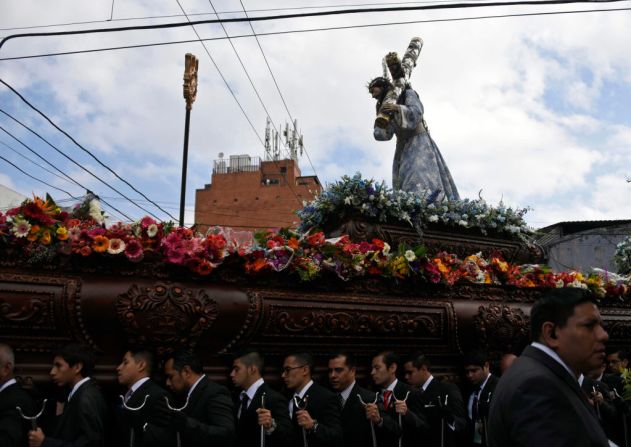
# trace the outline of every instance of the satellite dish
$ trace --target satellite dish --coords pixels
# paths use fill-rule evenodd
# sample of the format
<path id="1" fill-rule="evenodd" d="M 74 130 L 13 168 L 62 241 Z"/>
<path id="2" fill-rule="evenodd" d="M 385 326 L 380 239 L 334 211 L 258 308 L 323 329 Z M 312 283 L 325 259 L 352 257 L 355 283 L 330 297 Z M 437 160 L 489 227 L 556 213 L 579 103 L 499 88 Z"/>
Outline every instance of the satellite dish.
<path id="1" fill-rule="evenodd" d="M 223 159 L 224 155 L 223 151 L 222 153 L 221 151 L 218 155 L 219 158 L 222 159 Z"/>

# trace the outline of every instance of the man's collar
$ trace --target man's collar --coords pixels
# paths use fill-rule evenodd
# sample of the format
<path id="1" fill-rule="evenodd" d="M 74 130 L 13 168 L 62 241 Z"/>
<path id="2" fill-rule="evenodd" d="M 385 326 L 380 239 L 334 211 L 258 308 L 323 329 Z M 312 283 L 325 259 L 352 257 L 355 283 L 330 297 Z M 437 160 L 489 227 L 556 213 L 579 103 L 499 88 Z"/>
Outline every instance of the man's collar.
<path id="1" fill-rule="evenodd" d="M 11 378 L 13 379 L 10 379 L 0 386 L 0 392 L 1 392 L 5 389 L 14 384 L 17 383 L 15 378 Z"/>
<path id="2" fill-rule="evenodd" d="M 252 384 L 245 392 L 248 396 L 249 400 L 252 401 L 258 389 L 262 386 L 264 382 L 264 378 L 260 378 Z"/>
<path id="3" fill-rule="evenodd" d="M 347 388 L 340 392 L 341 396 L 343 397 L 345 401 L 348 400 L 349 397 L 352 390 L 355 385 L 356 381 L 353 381 Z"/>
<path id="4" fill-rule="evenodd" d="M 67 399 L 68 403 L 69 402 L 78 389 L 85 383 L 90 380 L 90 377 L 85 377 L 87 378 L 84 378 L 74 385 Z"/>
<path id="5" fill-rule="evenodd" d="M 130 387 L 132 394 L 143 384 L 150 379 L 148 378 L 150 377 L 145 377 L 138 380 Z"/>
<path id="6" fill-rule="evenodd" d="M 299 391 L 297 390 L 294 394 L 301 398 L 302 399 L 308 390 L 313 384 L 314 383 L 313 380 L 311 380 L 305 384 Z"/>
<path id="7" fill-rule="evenodd" d="M 429 377 L 421 387 L 422 391 L 426 391 L 426 390 L 432 381 L 433 379 L 433 374 L 432 376 L 431 373 Z"/>
<path id="8" fill-rule="evenodd" d="M 190 397 L 190 396 L 194 390 L 205 376 L 203 375 L 205 374 L 201 374 L 200 376 L 193 385 L 192 385 L 187 394 L 187 398 Z"/>
<path id="9" fill-rule="evenodd" d="M 385 388 L 384 387 L 384 391 L 386 390 L 393 391 L 396 386 L 398 382 L 398 379 L 395 378 L 393 382 Z"/>
<path id="10" fill-rule="evenodd" d="M 561 358 L 556 352 L 549 347 L 541 343 L 537 342 L 531 342 L 531 346 L 540 350 L 544 352 L 558 363 L 576 380 L 578 380 L 577 376 Z"/>

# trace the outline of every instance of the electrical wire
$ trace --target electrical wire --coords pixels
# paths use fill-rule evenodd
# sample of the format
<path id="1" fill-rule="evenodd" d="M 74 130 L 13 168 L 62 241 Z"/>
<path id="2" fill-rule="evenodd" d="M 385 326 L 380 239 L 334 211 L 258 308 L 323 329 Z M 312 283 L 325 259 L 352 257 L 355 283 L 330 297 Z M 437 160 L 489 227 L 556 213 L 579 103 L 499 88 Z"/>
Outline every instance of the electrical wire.
<path id="1" fill-rule="evenodd" d="M 55 176 L 65 181 L 69 181 L 68 180 L 58 174 L 39 164 L 22 153 L 15 149 L 5 142 L 0 140 L 0 144 L 1 144 L 12 151 L 17 155 L 25 159 L 35 165 L 44 170 L 50 174 Z"/>
<path id="2" fill-rule="evenodd" d="M 288 115 L 296 133 L 299 131 L 296 128 L 295 121 L 289 109 L 285 100 L 284 96 L 281 91 L 275 76 L 272 70 L 264 51 L 252 24 L 249 20 L 248 22 L 251 30 L 266 64 L 285 109 Z M 314 173 L 317 177 L 317 175 L 315 168 L 309 156 L 307 149 L 303 144 L 303 149 Z M 239 0 L 241 6 L 247 19 L 248 15 L 242 0 Z"/>
<path id="3" fill-rule="evenodd" d="M 476 3 L 458 3 L 435 5 L 400 7 L 372 8 L 333 10 L 305 13 L 264 16 L 258 16 L 246 18 L 216 19 L 192 21 L 187 16 L 187 22 L 177 22 L 161 24 L 78 30 L 68 31 L 33 33 L 23 33 L 6 36 L 0 42 L 0 50 L 8 40 L 25 37 L 60 36 L 118 32 L 157 29 L 166 29 L 183 27 L 206 24 L 227 23 L 238 23 L 250 21 L 267 21 L 314 17 L 320 17 L 338 15 L 348 15 L 374 13 L 420 11 L 450 9 L 462 9 L 492 7 L 546 5 L 559 5 L 581 3 L 610 3 L 621 2 L 629 0 L 520 0 L 516 1 Z"/>
<path id="4" fill-rule="evenodd" d="M 15 122 L 20 125 L 33 134 L 68 160 L 70 161 L 97 180 L 126 199 L 134 205 L 158 220 L 162 220 L 155 215 L 154 213 L 139 205 L 133 200 L 85 167 L 69 156 L 62 151 L 39 134 L 4 110 L 0 109 L 0 113 L 4 114 Z"/>
<path id="5" fill-rule="evenodd" d="M 23 174 L 35 180 L 48 186 L 49 187 L 62 192 L 74 199 L 79 200 L 79 198 L 74 196 L 69 192 L 58 187 L 52 185 L 26 172 L 22 169 L 6 158 L 0 155 L 0 159 L 4 160 L 4 161 L 12 166 Z"/>
<path id="6" fill-rule="evenodd" d="M 49 161 L 40 155 L 34 150 L 27 145 L 16 137 L 3 127 L 0 124 L 0 129 L 12 138 L 21 145 L 34 154 L 40 158 L 50 166 L 72 182 L 84 190 L 88 191 L 88 188 L 83 185 L 68 175 Z M 108 206 L 132 222 L 133 219 L 128 216 L 124 213 L 106 201 L 101 199 L 101 202 Z"/>
<path id="7" fill-rule="evenodd" d="M 631 11 L 631 8 L 610 8 L 606 9 L 600 9 L 578 10 L 547 12 L 525 13 L 518 13 L 450 18 L 386 22 L 371 24 L 352 25 L 314 28 L 258 33 L 257 36 L 265 36 L 282 35 L 326 31 L 355 29 L 428 23 L 456 22 L 474 20 L 485 20 L 509 18 L 560 15 L 590 13 Z M 80 50 L 46 53 L 31 55 L 0 58 L 0 61 L 17 60 L 45 57 L 61 56 L 88 53 L 131 49 L 181 44 L 199 42 L 200 38 L 191 40 L 184 40 L 161 42 L 156 42 L 145 44 L 118 46 L 84 50 Z M 239 35 L 232 35 L 230 39 L 246 38 L 253 37 L 253 34 L 243 34 Z M 203 38 L 203 42 L 223 40 L 227 39 L 226 37 Z"/>
<path id="8" fill-rule="evenodd" d="M 4 84 L 7 87 L 32 109 L 35 111 L 59 131 L 72 141 L 76 145 L 103 167 L 141 196 L 152 203 L 155 206 L 171 218 L 175 220 L 174 216 L 164 210 L 126 180 L 119 176 L 116 172 L 103 162 L 90 151 L 79 143 L 70 135 L 56 124 L 45 114 L 31 103 L 15 89 L 3 80 L 0 78 L 0 83 Z M 155 218 L 161 220 L 154 215 L 151 214 Z M 144 211 L 148 212 L 150 211 L 144 210 Z"/>

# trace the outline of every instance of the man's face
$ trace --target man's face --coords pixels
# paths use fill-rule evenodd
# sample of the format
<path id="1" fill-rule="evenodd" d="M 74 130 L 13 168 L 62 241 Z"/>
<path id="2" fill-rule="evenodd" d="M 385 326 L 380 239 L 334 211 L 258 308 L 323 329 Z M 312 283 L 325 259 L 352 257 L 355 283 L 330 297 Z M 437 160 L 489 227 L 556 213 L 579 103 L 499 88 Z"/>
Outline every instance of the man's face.
<path id="1" fill-rule="evenodd" d="M 283 368 L 281 377 L 284 381 L 287 388 L 291 390 L 300 390 L 310 379 L 308 371 L 308 366 L 300 363 L 294 356 L 288 356 L 283 363 Z"/>
<path id="2" fill-rule="evenodd" d="M 189 387 L 187 382 L 180 371 L 173 369 L 174 361 L 171 357 L 165 364 L 164 370 L 166 378 L 166 383 L 168 388 L 174 392 L 179 394 L 188 391 Z"/>
<path id="3" fill-rule="evenodd" d="M 393 382 L 396 377 L 396 364 L 393 363 L 389 368 L 385 365 L 384 360 L 382 354 L 373 358 L 372 363 L 371 376 L 374 383 L 378 386 L 384 388 L 388 386 Z"/>
<path id="4" fill-rule="evenodd" d="M 489 366 L 488 362 L 485 362 L 484 366 L 476 365 L 465 365 L 465 374 L 467 379 L 472 385 L 476 386 L 480 386 L 486 379 L 489 373 Z"/>
<path id="5" fill-rule="evenodd" d="M 427 380 L 430 374 L 426 366 L 423 366 L 419 369 L 415 368 L 412 363 L 413 362 L 409 361 L 404 364 L 404 373 L 405 381 L 412 386 L 416 388 L 420 388 Z"/>
<path id="6" fill-rule="evenodd" d="M 342 356 L 339 356 L 329 360 L 328 367 L 328 376 L 331 387 L 336 391 L 341 392 L 350 386 L 355 380 L 356 371 L 355 368 L 349 368 L 346 362 L 346 357 Z"/>
<path id="7" fill-rule="evenodd" d="M 59 386 L 66 386 L 74 383 L 82 367 L 81 363 L 71 366 L 65 361 L 63 357 L 55 356 L 53 361 L 53 365 L 50 372 L 53 382 Z"/>
<path id="8" fill-rule="evenodd" d="M 374 99 L 378 99 L 381 95 L 383 90 L 383 88 L 378 86 L 372 86 L 374 87 L 370 88 L 369 92 Z"/>
<path id="9" fill-rule="evenodd" d="M 9 362 L 5 362 L 2 360 L 0 360 L 0 385 L 7 381 L 11 375 L 12 373 L 12 366 Z"/>
<path id="10" fill-rule="evenodd" d="M 243 389 L 247 389 L 250 384 L 250 375 L 247 367 L 238 359 L 234 360 L 232 369 L 230 375 L 231 380 L 235 386 Z"/>
<path id="11" fill-rule="evenodd" d="M 599 367 L 605 359 L 605 343 L 609 337 L 602 325 L 602 319 L 596 306 L 591 301 L 577 305 L 574 309 L 574 314 L 568 318 L 567 324 L 563 327 L 556 327 L 556 338 L 550 338 L 551 346 L 575 374 L 588 372 Z"/>
<path id="12" fill-rule="evenodd" d="M 607 355 L 607 364 L 611 373 L 616 374 L 620 374 L 623 368 L 626 368 L 628 364 L 628 360 L 626 359 L 622 360 L 618 352 Z"/>
<path id="13" fill-rule="evenodd" d="M 144 376 L 142 372 L 144 366 L 141 362 L 137 362 L 131 353 L 132 352 L 126 352 L 121 362 L 117 368 L 118 382 L 122 385 L 129 387 L 133 385 L 138 380 Z"/>

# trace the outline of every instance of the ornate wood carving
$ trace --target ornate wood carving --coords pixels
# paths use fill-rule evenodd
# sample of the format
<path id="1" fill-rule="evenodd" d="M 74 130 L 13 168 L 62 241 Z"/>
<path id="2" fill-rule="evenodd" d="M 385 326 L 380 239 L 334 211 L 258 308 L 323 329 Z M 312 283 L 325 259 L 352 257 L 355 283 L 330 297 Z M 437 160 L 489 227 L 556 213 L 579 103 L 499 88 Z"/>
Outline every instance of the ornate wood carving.
<path id="1" fill-rule="evenodd" d="M 80 342 L 89 345 L 98 350 L 85 328 L 82 320 L 80 295 L 81 283 L 78 278 L 43 275 L 31 275 L 0 272 L 0 338 L 9 339 L 16 351 L 51 352 L 61 343 Z"/>
<path id="2" fill-rule="evenodd" d="M 497 359 L 501 354 L 509 352 L 515 352 L 519 353 L 526 345 L 529 341 L 530 327 L 530 319 L 522 309 L 510 306 L 506 304 L 493 304 L 485 306 L 479 306 L 477 315 L 473 319 L 473 323 L 477 337 L 476 344 L 486 347 L 490 356 Z"/>
<path id="3" fill-rule="evenodd" d="M 159 354 L 183 347 L 194 347 L 204 332 L 210 328 L 218 315 L 218 310 L 216 301 L 212 299 L 204 289 L 186 288 L 176 285 L 161 282 L 149 287 L 141 287 L 137 285 L 132 285 L 127 292 L 117 296 L 115 302 L 116 312 L 119 320 L 127 332 L 131 344 L 154 347 Z"/>

